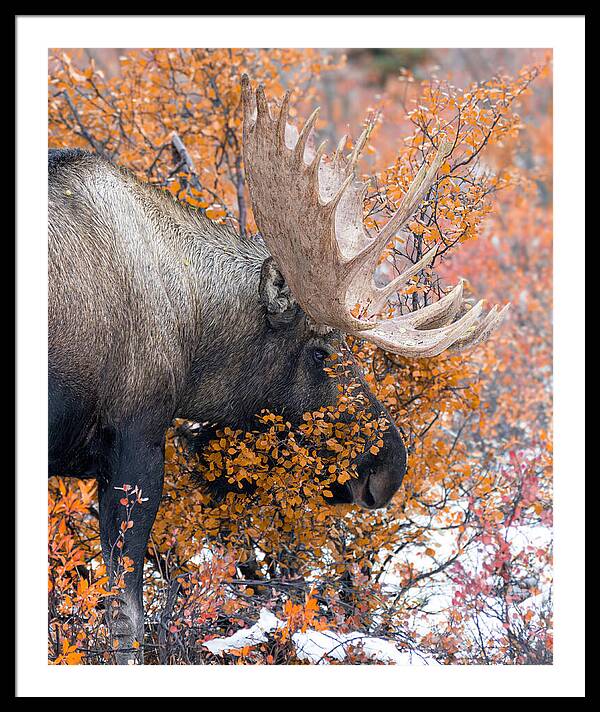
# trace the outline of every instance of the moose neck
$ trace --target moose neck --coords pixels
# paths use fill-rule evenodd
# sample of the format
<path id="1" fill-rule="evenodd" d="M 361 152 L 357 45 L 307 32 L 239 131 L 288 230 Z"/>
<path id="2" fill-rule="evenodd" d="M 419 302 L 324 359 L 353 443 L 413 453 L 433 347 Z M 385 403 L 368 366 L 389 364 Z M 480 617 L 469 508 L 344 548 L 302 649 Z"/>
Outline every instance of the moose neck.
<path id="1" fill-rule="evenodd" d="M 263 308 L 260 303 L 258 287 L 261 267 L 269 252 L 260 242 L 239 237 L 226 227 L 210 221 L 200 214 L 191 214 L 185 228 L 177 231 L 177 241 L 183 267 L 182 280 L 188 285 L 194 333 L 194 349 L 177 416 L 198 420 L 216 420 L 223 416 L 223 407 L 231 402 L 231 392 L 247 390 L 247 364 L 258 357 L 261 340 L 260 336 L 266 327 Z"/>

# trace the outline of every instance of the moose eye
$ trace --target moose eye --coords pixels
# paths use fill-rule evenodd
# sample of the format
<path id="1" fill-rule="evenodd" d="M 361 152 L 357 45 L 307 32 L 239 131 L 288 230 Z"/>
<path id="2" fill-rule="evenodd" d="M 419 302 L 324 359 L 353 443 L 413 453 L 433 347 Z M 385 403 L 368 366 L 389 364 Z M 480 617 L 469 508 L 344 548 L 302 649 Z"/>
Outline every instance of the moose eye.
<path id="1" fill-rule="evenodd" d="M 319 348 L 315 348 L 312 353 L 314 361 L 319 365 L 323 365 L 325 361 L 329 354 L 326 350 Z"/>

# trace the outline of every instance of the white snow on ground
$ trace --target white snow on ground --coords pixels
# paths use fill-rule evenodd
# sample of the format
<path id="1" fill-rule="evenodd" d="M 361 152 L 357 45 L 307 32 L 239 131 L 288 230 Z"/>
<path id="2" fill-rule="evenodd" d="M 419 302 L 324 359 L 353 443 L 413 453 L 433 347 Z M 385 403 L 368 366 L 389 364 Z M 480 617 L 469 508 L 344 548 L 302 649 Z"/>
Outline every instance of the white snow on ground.
<path id="1" fill-rule="evenodd" d="M 342 634 L 331 631 L 318 631 L 309 629 L 305 632 L 294 633 L 292 637 L 298 658 L 316 664 L 326 663 L 325 656 L 341 661 L 345 659 L 350 648 L 359 648 L 370 660 L 386 663 L 405 665 L 438 665 L 437 661 L 430 657 L 420 656 L 410 651 L 401 651 L 390 641 L 356 632 Z"/>
<path id="2" fill-rule="evenodd" d="M 278 628 L 283 627 L 285 623 L 281 621 L 271 612 L 265 608 L 261 608 L 259 619 L 251 628 L 237 630 L 233 635 L 223 638 L 217 638 L 204 642 L 203 645 L 214 654 L 219 654 L 231 650 L 237 650 L 263 642 L 267 642 L 268 639 L 267 634 L 274 631 Z"/>
<path id="3" fill-rule="evenodd" d="M 433 658 L 419 656 L 409 651 L 400 651 L 392 642 L 357 632 L 343 634 L 330 631 L 320 631 L 308 629 L 304 632 L 296 632 L 291 636 L 298 658 L 316 664 L 327 664 L 327 657 L 340 661 L 346 659 L 350 647 L 359 648 L 370 659 L 378 662 L 408 665 L 438 665 Z M 266 608 L 262 608 L 257 622 L 249 628 L 240 630 L 230 636 L 223 638 L 217 638 L 204 642 L 203 645 L 214 654 L 221 654 L 227 651 L 242 649 L 268 640 L 268 634 L 286 625 Z"/>

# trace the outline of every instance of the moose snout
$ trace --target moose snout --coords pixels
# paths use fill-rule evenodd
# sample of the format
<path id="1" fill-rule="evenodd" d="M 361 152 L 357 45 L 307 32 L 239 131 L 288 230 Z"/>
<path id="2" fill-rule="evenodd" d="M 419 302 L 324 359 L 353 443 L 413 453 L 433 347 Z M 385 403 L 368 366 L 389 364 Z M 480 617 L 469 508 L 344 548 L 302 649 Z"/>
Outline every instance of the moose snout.
<path id="1" fill-rule="evenodd" d="M 362 475 L 358 478 L 348 483 L 354 503 L 366 509 L 377 509 L 387 505 L 399 488 L 402 482 L 404 471 L 385 467 L 375 469 L 364 476 Z"/>
<path id="2" fill-rule="evenodd" d="M 366 509 L 375 509 L 383 507 L 388 504 L 401 485 L 406 471 L 406 449 L 399 433 L 395 428 L 384 437 L 384 447 L 375 455 L 368 453 L 358 464 L 359 477 L 352 480 L 348 483 L 353 502 Z"/>

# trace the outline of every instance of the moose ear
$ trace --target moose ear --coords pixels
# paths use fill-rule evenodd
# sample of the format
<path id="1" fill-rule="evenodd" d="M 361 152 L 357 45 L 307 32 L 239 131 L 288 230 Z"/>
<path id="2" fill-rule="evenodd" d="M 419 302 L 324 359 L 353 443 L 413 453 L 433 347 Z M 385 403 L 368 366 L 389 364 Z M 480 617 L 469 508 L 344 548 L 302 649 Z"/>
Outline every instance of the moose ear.
<path id="1" fill-rule="evenodd" d="M 259 291 L 260 298 L 266 309 L 266 318 L 272 328 L 277 328 L 290 324 L 295 318 L 299 310 L 299 306 L 290 291 L 282 275 L 272 257 L 268 257 L 263 263 L 260 276 Z"/>

